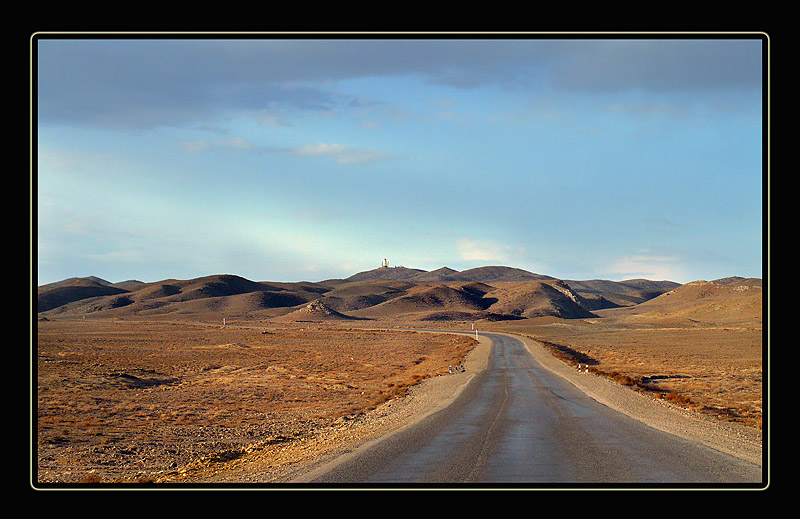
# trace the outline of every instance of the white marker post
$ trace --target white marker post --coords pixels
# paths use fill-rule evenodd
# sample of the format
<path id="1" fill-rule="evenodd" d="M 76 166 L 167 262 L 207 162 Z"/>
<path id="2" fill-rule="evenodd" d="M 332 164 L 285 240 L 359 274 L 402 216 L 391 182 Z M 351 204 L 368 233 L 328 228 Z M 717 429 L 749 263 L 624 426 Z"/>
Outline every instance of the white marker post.
<path id="1" fill-rule="evenodd" d="M 475 331 L 475 339 L 478 340 L 478 332 L 476 328 Z"/>

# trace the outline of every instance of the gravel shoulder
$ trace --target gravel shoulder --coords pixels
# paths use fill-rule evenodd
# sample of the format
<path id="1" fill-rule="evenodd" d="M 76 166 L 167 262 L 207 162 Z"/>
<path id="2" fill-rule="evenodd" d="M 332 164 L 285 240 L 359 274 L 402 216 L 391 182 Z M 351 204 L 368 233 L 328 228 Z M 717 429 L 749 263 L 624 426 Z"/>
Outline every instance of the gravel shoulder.
<path id="1" fill-rule="evenodd" d="M 627 388 L 603 377 L 591 374 L 581 373 L 552 356 L 539 344 L 529 338 L 513 335 L 524 343 L 531 354 L 546 368 L 564 378 L 592 398 L 613 409 L 656 429 L 705 445 L 762 467 L 762 435 L 760 430 L 735 423 L 715 420 L 711 417 L 695 413 L 661 400 L 657 400 Z"/>
<path id="2" fill-rule="evenodd" d="M 186 474 L 185 482 L 214 483 L 270 483 L 302 486 L 355 453 L 419 421 L 451 403 L 479 371 L 486 368 L 492 341 L 481 336 L 479 342 L 464 362 L 466 372 L 429 378 L 412 388 L 406 396 L 387 402 L 373 410 L 350 420 L 344 420 L 337 426 L 317 433 L 304 440 L 283 445 L 255 447 L 251 453 L 222 467 L 197 466 Z M 562 377 L 599 402 L 659 430 L 702 444 L 762 467 L 762 431 L 727 422 L 717 421 L 651 398 L 596 375 L 579 373 L 551 355 L 540 345 L 529 338 L 511 335 L 523 342 L 531 354 L 546 368 Z"/>
<path id="3" fill-rule="evenodd" d="M 301 440 L 273 446 L 254 446 L 250 454 L 219 467 L 212 463 L 190 467 L 181 481 L 187 483 L 258 484 L 306 484 L 316 475 L 347 459 L 346 457 L 414 424 L 450 404 L 461 392 L 477 373 L 486 368 L 491 348 L 491 339 L 480 337 L 477 345 L 464 360 L 464 372 L 431 377 L 412 387 L 405 396 L 388 401 L 368 412 L 349 419 L 342 419 L 337 426 L 318 431 L 313 435 Z"/>

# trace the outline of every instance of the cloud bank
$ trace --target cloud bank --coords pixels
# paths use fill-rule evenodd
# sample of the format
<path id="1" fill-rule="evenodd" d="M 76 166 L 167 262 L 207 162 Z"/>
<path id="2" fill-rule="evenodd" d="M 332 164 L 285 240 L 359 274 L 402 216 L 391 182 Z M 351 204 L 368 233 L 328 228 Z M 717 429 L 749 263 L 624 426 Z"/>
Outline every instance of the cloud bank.
<path id="1" fill-rule="evenodd" d="M 377 39 L 163 39 L 49 39 L 44 34 L 38 38 L 35 58 L 39 123 L 87 124 L 121 128 L 146 128 L 164 125 L 190 125 L 243 112 L 259 115 L 304 111 L 320 112 L 359 105 L 365 100 L 339 93 L 333 86 L 338 81 L 370 77 L 420 77 L 429 82 L 460 89 L 489 85 L 531 89 L 551 88 L 566 91 L 603 93 L 626 90 L 701 92 L 720 89 L 753 91 L 760 88 L 762 76 L 762 46 L 758 39 L 724 40 L 578 39 Z"/>

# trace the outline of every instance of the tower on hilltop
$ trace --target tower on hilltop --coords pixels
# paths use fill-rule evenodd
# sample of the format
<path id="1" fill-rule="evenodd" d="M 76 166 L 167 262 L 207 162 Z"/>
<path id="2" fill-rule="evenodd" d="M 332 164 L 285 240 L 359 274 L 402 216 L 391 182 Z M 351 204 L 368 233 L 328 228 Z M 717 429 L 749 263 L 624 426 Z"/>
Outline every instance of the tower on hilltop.
<path id="1" fill-rule="evenodd" d="M 388 267 L 388 263 L 386 258 L 384 258 L 382 263 L 381 267 Z"/>

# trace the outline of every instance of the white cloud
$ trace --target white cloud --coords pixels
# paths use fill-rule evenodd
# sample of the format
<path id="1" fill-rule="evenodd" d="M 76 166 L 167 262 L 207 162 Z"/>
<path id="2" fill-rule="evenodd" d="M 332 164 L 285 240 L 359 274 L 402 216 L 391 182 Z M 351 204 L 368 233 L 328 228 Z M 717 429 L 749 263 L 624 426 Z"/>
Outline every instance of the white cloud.
<path id="1" fill-rule="evenodd" d="M 179 148 L 184 151 L 188 153 L 198 153 L 207 149 L 211 147 L 211 143 L 201 140 L 196 141 L 190 141 L 179 143 Z"/>
<path id="2" fill-rule="evenodd" d="M 683 269 L 680 263 L 680 258 L 675 256 L 669 256 L 649 255 L 647 250 L 642 250 L 637 254 L 619 259 L 610 267 L 610 272 L 622 279 L 643 278 L 653 280 L 668 280 L 680 282 L 684 277 Z"/>
<path id="3" fill-rule="evenodd" d="M 335 155 L 340 154 L 346 151 L 346 148 L 340 144 L 319 143 L 300 147 L 296 149 L 296 153 L 302 155 L 309 155 L 313 156 L 326 155 Z"/>
<path id="4" fill-rule="evenodd" d="M 178 147 L 185 152 L 190 153 L 197 153 L 208 150 L 215 146 L 219 147 L 246 150 L 255 150 L 257 147 L 244 139 L 238 137 L 234 137 L 229 139 L 218 140 L 213 143 L 203 140 L 189 141 L 179 142 Z"/>
<path id="5" fill-rule="evenodd" d="M 253 149 L 255 146 L 251 143 L 241 138 L 236 137 L 225 141 L 226 145 L 239 149 Z"/>
<path id="6" fill-rule="evenodd" d="M 458 252 L 462 259 L 469 261 L 497 261 L 508 262 L 524 254 L 524 247 L 513 247 L 494 243 L 484 240 L 475 240 L 467 238 L 462 238 L 457 240 L 456 244 Z"/>
<path id="7" fill-rule="evenodd" d="M 261 125 L 271 127 L 280 127 L 289 126 L 286 114 L 281 113 L 276 109 L 269 109 L 259 110 L 254 113 L 255 118 Z"/>
<path id="8" fill-rule="evenodd" d="M 263 146 L 257 145 L 238 136 L 223 140 L 219 140 L 214 143 L 200 140 L 183 142 L 179 144 L 180 149 L 189 153 L 197 153 L 209 149 L 213 146 L 256 152 L 269 152 L 288 153 L 296 156 L 311 157 L 321 157 L 330 158 L 340 164 L 346 164 L 367 163 L 390 158 L 392 154 L 376 150 L 352 148 L 338 143 L 319 143 L 291 148 Z"/>
<path id="9" fill-rule="evenodd" d="M 375 150 L 364 150 L 352 148 L 339 144 L 319 143 L 300 147 L 294 149 L 295 155 L 322 157 L 329 157 L 341 164 L 366 163 L 387 158 L 391 155 L 387 153 Z"/>

